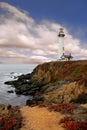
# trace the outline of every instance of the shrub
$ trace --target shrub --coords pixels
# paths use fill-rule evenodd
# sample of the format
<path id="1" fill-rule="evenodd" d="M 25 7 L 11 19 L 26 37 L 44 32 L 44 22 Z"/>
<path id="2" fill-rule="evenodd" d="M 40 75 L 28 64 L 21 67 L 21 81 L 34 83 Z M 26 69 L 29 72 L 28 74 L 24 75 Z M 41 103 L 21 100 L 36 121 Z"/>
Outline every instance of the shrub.
<path id="1" fill-rule="evenodd" d="M 64 104 L 61 104 L 50 106 L 47 108 L 52 111 L 52 110 L 55 111 L 60 112 L 73 114 L 73 110 L 77 107 L 76 106 L 68 103 Z"/>
<path id="2" fill-rule="evenodd" d="M 46 107 L 46 104 L 40 104 L 37 106 L 42 107 Z"/>
<path id="3" fill-rule="evenodd" d="M 73 121 L 69 121 L 65 123 L 64 127 L 68 130 L 86 130 L 87 128 L 87 122 L 77 122 Z"/>
<path id="4" fill-rule="evenodd" d="M 87 122 L 81 122 L 72 120 L 70 117 L 66 116 L 60 120 L 60 124 L 63 123 L 63 127 L 67 129 L 65 130 L 86 130 L 87 128 Z"/>
<path id="5" fill-rule="evenodd" d="M 0 130 L 19 130 L 17 129 L 21 128 L 22 124 L 22 117 L 19 110 L 19 107 L 11 107 L 13 108 L 9 109 L 8 113 L 4 115 L 0 115 L 1 116 L 0 119 Z"/>

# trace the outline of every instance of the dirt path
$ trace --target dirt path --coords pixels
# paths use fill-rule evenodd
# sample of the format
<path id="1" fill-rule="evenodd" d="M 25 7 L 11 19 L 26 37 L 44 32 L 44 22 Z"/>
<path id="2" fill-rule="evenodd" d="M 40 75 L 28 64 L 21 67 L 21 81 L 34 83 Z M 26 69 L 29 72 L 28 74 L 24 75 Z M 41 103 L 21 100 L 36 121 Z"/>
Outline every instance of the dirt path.
<path id="1" fill-rule="evenodd" d="M 65 129 L 61 127 L 58 123 L 63 116 L 64 115 L 59 114 L 61 113 L 55 112 L 50 112 L 45 108 L 32 107 L 32 108 L 27 106 L 26 107 L 22 107 L 21 110 L 22 115 L 24 118 L 24 126 L 20 129 L 23 130 L 63 130 Z"/>

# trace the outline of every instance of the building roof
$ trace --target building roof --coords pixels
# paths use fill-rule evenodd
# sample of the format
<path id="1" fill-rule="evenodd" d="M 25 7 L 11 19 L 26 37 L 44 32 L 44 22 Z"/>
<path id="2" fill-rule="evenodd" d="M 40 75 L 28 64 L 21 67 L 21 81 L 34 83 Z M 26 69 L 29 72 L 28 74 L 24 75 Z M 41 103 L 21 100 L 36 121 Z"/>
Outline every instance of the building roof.
<path id="1" fill-rule="evenodd" d="M 60 57 L 62 58 L 66 58 L 71 59 L 74 57 L 70 54 L 72 53 L 65 55 L 67 54 L 62 53 L 64 54 Z"/>

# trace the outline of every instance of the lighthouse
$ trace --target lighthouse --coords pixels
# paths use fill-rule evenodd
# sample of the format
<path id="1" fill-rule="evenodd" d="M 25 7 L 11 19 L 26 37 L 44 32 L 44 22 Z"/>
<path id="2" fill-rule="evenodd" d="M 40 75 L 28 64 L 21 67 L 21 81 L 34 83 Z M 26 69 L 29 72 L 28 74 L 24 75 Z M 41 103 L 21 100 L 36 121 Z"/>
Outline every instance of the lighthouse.
<path id="1" fill-rule="evenodd" d="M 64 39 L 65 35 L 63 29 L 64 28 L 60 28 L 59 35 L 58 33 L 59 40 L 58 53 L 58 60 L 62 60 L 62 56 L 64 55 Z"/>
<path id="2" fill-rule="evenodd" d="M 58 35 L 59 39 L 59 43 L 58 46 L 59 44 L 58 51 L 58 60 L 61 61 L 69 61 L 74 57 L 70 54 L 72 53 L 66 54 L 65 55 L 64 44 L 64 39 L 65 35 L 63 29 L 64 28 L 60 28 L 59 34 Z"/>

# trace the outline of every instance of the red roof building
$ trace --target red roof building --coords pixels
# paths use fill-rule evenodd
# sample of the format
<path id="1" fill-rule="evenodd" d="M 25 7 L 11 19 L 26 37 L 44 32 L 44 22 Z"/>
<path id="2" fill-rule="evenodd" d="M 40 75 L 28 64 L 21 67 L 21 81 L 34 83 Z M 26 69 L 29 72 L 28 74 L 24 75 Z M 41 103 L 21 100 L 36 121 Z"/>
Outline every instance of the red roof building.
<path id="1" fill-rule="evenodd" d="M 69 61 L 74 57 L 70 54 L 72 53 L 66 55 L 66 54 L 63 53 L 62 57 L 61 55 L 61 60 L 68 61 Z"/>

